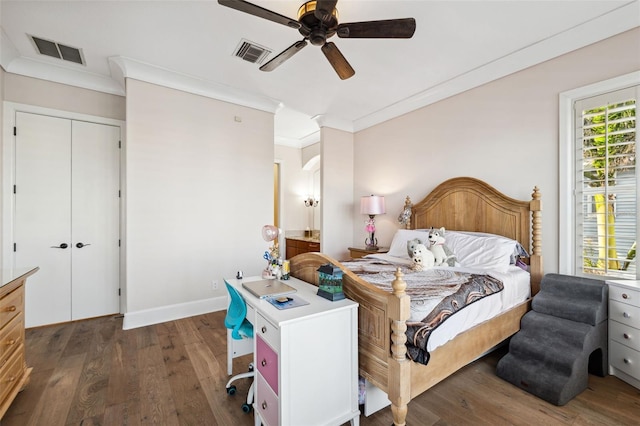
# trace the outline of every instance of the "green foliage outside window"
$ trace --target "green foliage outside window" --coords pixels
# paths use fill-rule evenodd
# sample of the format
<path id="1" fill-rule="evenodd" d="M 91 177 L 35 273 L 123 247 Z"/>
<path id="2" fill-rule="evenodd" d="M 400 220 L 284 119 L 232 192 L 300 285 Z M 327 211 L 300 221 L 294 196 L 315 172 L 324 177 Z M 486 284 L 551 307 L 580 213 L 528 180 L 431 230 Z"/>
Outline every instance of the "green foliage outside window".
<path id="1" fill-rule="evenodd" d="M 627 271 L 631 263 L 635 260 L 636 244 L 637 208 L 635 204 L 636 164 L 636 103 L 634 99 L 624 102 L 600 107 L 583 112 L 582 152 L 583 156 L 583 202 L 585 206 L 583 244 L 583 261 L 584 271 L 589 274 L 604 275 L 617 271 Z M 616 232 L 623 234 L 627 243 L 626 247 L 618 247 Z M 627 220 L 625 225 L 617 225 L 616 218 L 633 215 L 635 220 Z"/>

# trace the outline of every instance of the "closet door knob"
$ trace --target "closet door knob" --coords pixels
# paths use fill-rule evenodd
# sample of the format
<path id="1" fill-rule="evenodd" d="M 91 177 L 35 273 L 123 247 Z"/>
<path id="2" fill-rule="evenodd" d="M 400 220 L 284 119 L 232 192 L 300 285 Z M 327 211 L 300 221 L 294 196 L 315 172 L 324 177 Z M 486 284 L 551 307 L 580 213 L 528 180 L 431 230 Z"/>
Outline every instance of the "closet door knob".
<path id="1" fill-rule="evenodd" d="M 68 246 L 68 244 L 64 243 L 62 243 L 58 246 L 51 246 L 51 248 L 53 248 L 66 249 Z"/>
<path id="2" fill-rule="evenodd" d="M 92 244 L 85 244 L 81 242 L 78 242 L 76 245 L 77 248 L 83 248 L 83 247 L 91 245 Z"/>

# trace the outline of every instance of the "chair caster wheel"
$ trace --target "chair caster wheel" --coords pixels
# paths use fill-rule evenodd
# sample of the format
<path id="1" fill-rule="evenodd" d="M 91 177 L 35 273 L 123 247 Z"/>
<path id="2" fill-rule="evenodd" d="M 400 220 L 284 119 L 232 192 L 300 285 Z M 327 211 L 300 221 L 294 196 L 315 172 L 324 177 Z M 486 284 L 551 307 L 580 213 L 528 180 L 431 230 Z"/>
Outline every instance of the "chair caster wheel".
<path id="1" fill-rule="evenodd" d="M 252 408 L 250 405 L 245 403 L 245 404 L 242 405 L 242 411 L 247 414 L 251 412 Z"/>
<path id="2" fill-rule="evenodd" d="M 228 395 L 234 395 L 236 392 L 236 386 L 234 385 L 232 385 L 227 388 L 226 389 Z"/>

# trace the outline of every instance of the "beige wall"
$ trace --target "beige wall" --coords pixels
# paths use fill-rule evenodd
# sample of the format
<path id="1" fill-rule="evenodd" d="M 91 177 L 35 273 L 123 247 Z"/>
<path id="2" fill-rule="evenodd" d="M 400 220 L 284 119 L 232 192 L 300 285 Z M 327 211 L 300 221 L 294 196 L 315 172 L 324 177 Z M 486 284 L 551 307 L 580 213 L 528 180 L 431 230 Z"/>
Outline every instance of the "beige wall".
<path id="1" fill-rule="evenodd" d="M 96 116 L 120 120 L 125 120 L 125 98 L 123 97 L 52 82 L 10 73 L 6 73 L 4 82 L 5 94 L 4 100 L 19 103 Z"/>
<path id="2" fill-rule="evenodd" d="M 262 255 L 269 245 L 261 237 L 261 227 L 273 221 L 273 114 L 134 80 L 127 79 L 127 187 L 127 312 L 138 312 L 178 304 L 184 304 L 227 295 L 222 278 L 234 276 L 237 270 L 243 270 L 247 276 L 260 274 L 265 265 Z M 214 279 L 218 282 L 218 291 L 211 290 Z"/>
<path id="3" fill-rule="evenodd" d="M 339 260 L 349 257 L 348 247 L 352 245 L 352 240 L 354 217 L 354 147 L 354 139 L 352 133 L 334 129 L 321 127 L 321 201 L 320 205 L 321 219 L 321 248 L 324 253 Z"/>
<path id="4" fill-rule="evenodd" d="M 540 188 L 543 200 L 543 250 L 546 272 L 558 271 L 558 115 L 558 97 L 561 92 L 632 72 L 640 69 L 640 27 L 633 30 L 562 56 L 362 131 L 355 135 L 354 173 L 355 177 L 354 200 L 362 194 L 373 193 L 386 196 L 387 214 L 377 217 L 379 244 L 388 245 L 398 225 L 396 220 L 407 194 L 417 203 L 439 183 L 451 177 L 470 176 L 482 179 L 513 198 L 529 199 L 534 185 Z M 359 241 L 361 232 L 355 227 L 354 240 Z"/>

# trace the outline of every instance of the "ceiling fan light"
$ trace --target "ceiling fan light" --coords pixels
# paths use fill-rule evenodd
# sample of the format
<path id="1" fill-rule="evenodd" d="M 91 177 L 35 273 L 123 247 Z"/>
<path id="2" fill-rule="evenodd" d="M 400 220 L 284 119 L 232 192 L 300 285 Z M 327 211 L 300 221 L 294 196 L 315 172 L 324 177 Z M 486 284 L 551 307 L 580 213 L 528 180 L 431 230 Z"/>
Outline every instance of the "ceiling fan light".
<path id="1" fill-rule="evenodd" d="M 314 13 L 316 9 L 317 3 L 315 0 L 313 0 L 305 3 L 299 8 L 297 17 L 299 22 L 302 17 L 310 13 Z M 337 8 L 334 8 L 331 14 L 337 22 L 339 19 L 339 17 Z"/>

